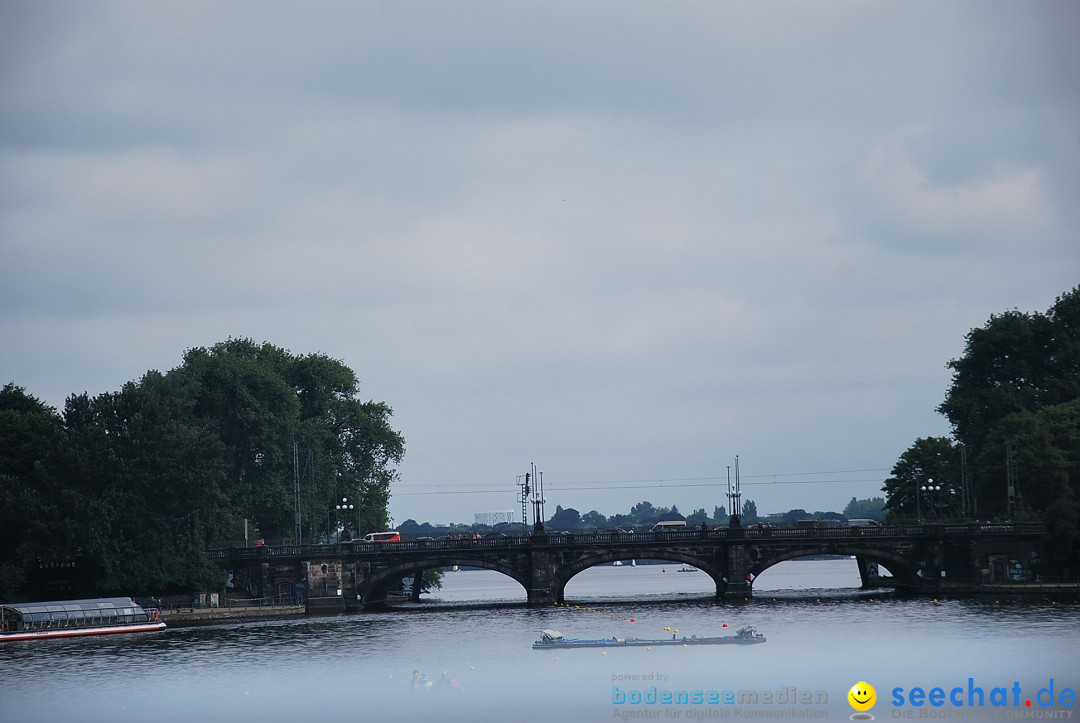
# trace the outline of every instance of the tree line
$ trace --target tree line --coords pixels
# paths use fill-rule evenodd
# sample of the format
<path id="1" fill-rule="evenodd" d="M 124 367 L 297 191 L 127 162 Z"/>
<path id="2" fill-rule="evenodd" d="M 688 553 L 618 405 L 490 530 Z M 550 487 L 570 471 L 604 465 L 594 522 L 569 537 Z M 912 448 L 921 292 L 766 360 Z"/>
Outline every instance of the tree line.
<path id="1" fill-rule="evenodd" d="M 1046 313 L 1027 313 L 1014 310 L 991 316 L 984 326 L 968 332 L 962 357 L 947 362 L 953 377 L 944 399 L 937 409 L 952 425 L 952 437 L 918 438 L 901 456 L 884 484 L 889 518 L 899 522 L 969 519 L 1014 520 L 1042 520 L 1047 527 L 1047 548 L 1059 564 L 1076 566 L 1080 537 L 1080 286 L 1058 297 Z"/>
<path id="2" fill-rule="evenodd" d="M 222 588 L 223 574 L 207 560 L 206 549 L 216 541 L 261 537 L 319 539 L 386 528 L 390 487 L 404 451 L 404 438 L 390 426 L 391 408 L 383 402 L 359 400 L 359 380 L 345 364 L 321 354 L 296 355 L 276 346 L 247 339 L 234 339 L 185 352 L 180 366 L 165 373 L 151 371 L 114 393 L 70 395 L 60 413 L 12 382 L 0 389 L 0 600 L 20 600 L 48 593 L 58 596 L 180 592 Z M 343 513 L 334 507 L 344 497 L 355 507 Z"/>
<path id="3" fill-rule="evenodd" d="M 574 508 L 557 505 L 554 513 L 545 523 L 545 529 L 583 532 L 622 529 L 644 530 L 662 521 L 683 520 L 690 527 L 728 527 L 730 520 L 725 505 L 716 505 L 710 517 L 702 507 L 685 516 L 680 513 L 677 506 L 657 507 L 649 501 L 642 501 L 630 507 L 629 513 L 606 516 L 594 509 L 583 514 Z M 884 520 L 884 498 L 878 497 L 862 500 L 853 497 L 841 513 L 830 511 L 809 512 L 800 508 L 760 517 L 754 500 L 746 500 L 741 507 L 740 523 L 746 525 L 760 522 L 788 526 L 805 519 L 845 521 L 856 518 Z M 412 537 L 433 537 L 500 532 L 508 534 L 520 534 L 523 523 L 500 523 L 496 525 L 468 524 L 433 525 L 427 522 L 421 523 L 409 518 L 398 526 L 399 532 Z"/>

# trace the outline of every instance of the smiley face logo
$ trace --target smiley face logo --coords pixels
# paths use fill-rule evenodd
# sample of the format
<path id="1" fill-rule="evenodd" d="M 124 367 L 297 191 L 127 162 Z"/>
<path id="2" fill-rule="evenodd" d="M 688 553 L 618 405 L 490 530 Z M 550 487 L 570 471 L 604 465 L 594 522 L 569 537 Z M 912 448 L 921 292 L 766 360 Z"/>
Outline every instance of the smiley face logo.
<path id="1" fill-rule="evenodd" d="M 873 707 L 876 701 L 876 692 L 874 688 L 864 681 L 860 681 L 851 688 L 848 693 L 848 700 L 853 709 L 857 711 L 867 711 Z"/>

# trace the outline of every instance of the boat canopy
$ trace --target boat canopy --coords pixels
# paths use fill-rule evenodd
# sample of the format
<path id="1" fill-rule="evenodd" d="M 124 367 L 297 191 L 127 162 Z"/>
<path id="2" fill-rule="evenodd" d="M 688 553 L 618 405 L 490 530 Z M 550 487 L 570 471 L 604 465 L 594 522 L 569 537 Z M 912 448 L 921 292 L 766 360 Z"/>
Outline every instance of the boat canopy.
<path id="1" fill-rule="evenodd" d="M 28 603 L 18 604 L 5 604 L 0 607 L 0 618 L 9 621 L 20 621 L 25 624 L 59 623 L 65 626 L 98 624 L 120 622 L 140 622 L 148 619 L 144 609 L 130 598 L 99 599 Z"/>
<path id="2" fill-rule="evenodd" d="M 547 640 L 559 640 L 563 638 L 563 634 L 558 631 L 548 629 L 542 630 L 542 639 Z"/>

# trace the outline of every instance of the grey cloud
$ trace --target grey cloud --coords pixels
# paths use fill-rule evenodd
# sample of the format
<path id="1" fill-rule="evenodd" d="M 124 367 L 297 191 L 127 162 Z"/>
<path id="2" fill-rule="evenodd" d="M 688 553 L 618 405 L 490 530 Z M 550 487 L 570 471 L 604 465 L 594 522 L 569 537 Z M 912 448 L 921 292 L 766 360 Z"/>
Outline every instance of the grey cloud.
<path id="1" fill-rule="evenodd" d="M 1078 135 L 1072 4 L 1047 4 L 1039 14 L 1001 3 L 868 5 L 854 2 L 769 7 L 694 2 L 660 8 L 612 3 L 337 4 L 191 3 L 169 5 L 86 3 L 67 13 L 39 3 L 4 6 L 0 90 L 11 100 L 0 112 L 0 370 L 55 405 L 69 392 L 112 390 L 150 368 L 169 368 L 187 348 L 239 335 L 342 358 L 357 370 L 367 395 L 390 402 L 409 445 L 393 513 L 402 518 L 468 520 L 473 509 L 509 508 L 498 495 L 407 496 L 421 485 L 440 482 L 447 493 L 476 482 L 507 483 L 532 460 L 548 470 L 552 482 L 720 475 L 736 452 L 755 473 L 888 468 L 915 437 L 948 432 L 935 412 L 966 331 L 1004 308 L 1044 309 L 1080 275 L 1074 244 Z M 685 509 L 724 503 L 719 489 L 567 492 L 551 503 L 614 513 L 643 498 Z M 757 486 L 759 509 L 830 506 L 879 493 L 880 481 L 804 487 Z"/>

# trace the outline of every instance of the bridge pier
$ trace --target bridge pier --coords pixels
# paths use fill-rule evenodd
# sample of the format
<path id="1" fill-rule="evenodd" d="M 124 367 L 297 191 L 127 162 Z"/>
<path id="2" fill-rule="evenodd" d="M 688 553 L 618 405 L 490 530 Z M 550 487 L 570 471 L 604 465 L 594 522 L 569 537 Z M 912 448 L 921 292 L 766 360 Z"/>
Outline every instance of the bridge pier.
<path id="1" fill-rule="evenodd" d="M 753 566 L 755 562 L 744 536 L 744 530 L 740 527 L 729 530 L 729 541 L 726 547 L 726 574 L 723 580 L 723 590 L 718 592 L 718 596 L 727 599 L 750 599 L 752 595 Z"/>
<path id="2" fill-rule="evenodd" d="M 556 554 L 542 546 L 531 550 L 529 555 L 531 572 L 527 589 L 527 602 L 531 605 L 548 605 L 558 602 L 562 602 L 562 588 L 558 584 L 556 572 Z M 533 535 L 532 540 L 541 545 L 547 541 L 547 537 L 542 529 Z"/>
<path id="3" fill-rule="evenodd" d="M 413 582 L 410 594 L 410 602 L 419 602 L 420 600 L 421 589 L 423 584 L 423 569 L 417 569 L 413 575 Z"/>
<path id="4" fill-rule="evenodd" d="M 306 614 L 334 614 L 346 611 L 346 606 L 344 585 L 345 581 L 345 562 L 341 559 L 326 558 L 319 560 L 313 560 L 306 563 L 308 584 L 306 606 Z"/>
<path id="5" fill-rule="evenodd" d="M 861 589 L 869 589 L 874 587 L 873 578 L 877 577 L 876 571 L 877 567 L 875 563 L 870 562 L 861 556 L 856 556 L 856 561 L 860 577 Z"/>

